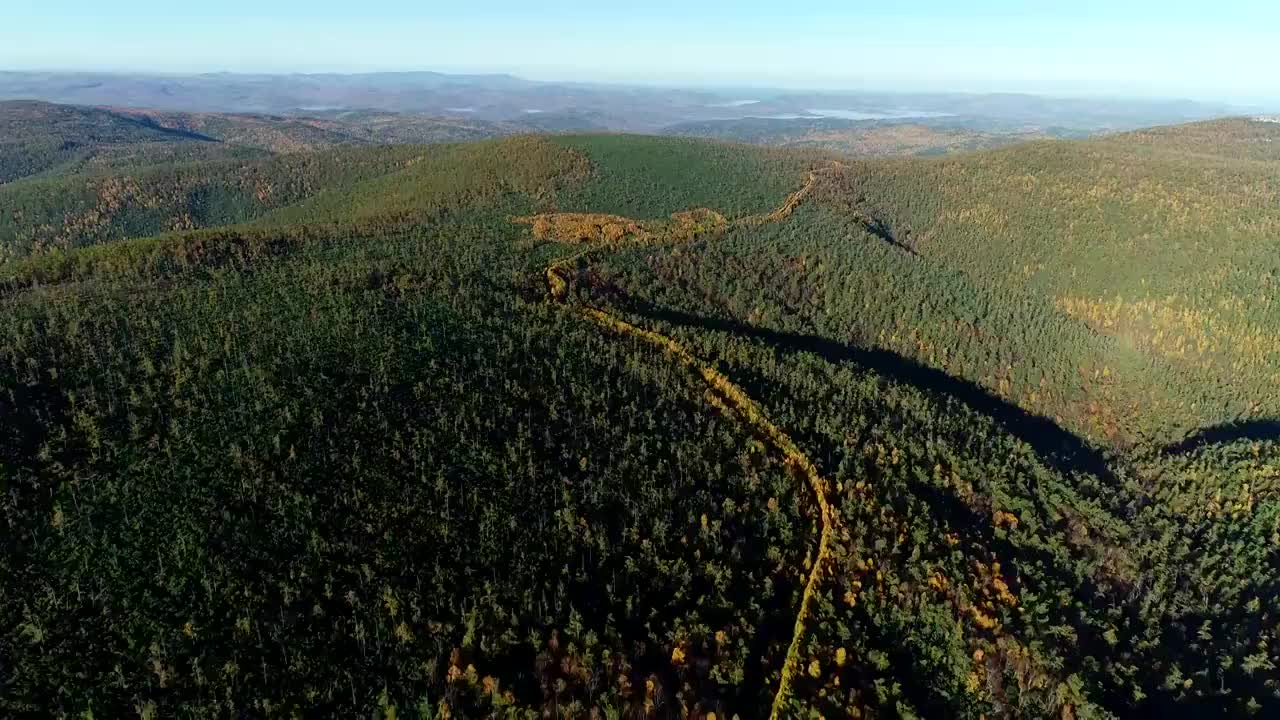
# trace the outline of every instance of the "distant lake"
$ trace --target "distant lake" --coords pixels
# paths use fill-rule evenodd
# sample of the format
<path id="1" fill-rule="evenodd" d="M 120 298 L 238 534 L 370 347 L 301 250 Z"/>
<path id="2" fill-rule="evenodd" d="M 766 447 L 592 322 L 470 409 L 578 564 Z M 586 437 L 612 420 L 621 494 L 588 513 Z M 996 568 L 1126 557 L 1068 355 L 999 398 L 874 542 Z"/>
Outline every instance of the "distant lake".
<path id="1" fill-rule="evenodd" d="M 746 116 L 752 118 L 779 120 L 813 120 L 831 118 L 855 121 L 874 120 L 918 119 L 954 117 L 954 113 L 900 109 L 881 112 L 874 112 L 840 109 L 807 109 L 800 113 L 787 113 L 761 116 L 753 115 Z"/>
<path id="2" fill-rule="evenodd" d="M 839 109 L 808 109 L 804 111 L 813 117 L 835 118 L 850 120 L 914 119 L 953 117 L 953 113 L 914 110 L 908 109 L 898 109 L 885 112 L 873 112 Z"/>

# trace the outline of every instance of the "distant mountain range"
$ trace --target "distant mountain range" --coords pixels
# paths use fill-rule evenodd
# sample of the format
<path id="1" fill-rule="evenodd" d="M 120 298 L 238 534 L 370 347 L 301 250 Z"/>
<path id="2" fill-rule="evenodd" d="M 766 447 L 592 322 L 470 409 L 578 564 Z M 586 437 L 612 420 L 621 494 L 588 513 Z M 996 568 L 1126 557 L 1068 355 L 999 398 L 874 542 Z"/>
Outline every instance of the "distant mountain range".
<path id="1" fill-rule="evenodd" d="M 431 72 L 261 75 L 219 73 L 194 75 L 126 74 L 71 72 L 0 72 L 0 100 L 33 99 L 64 103 L 193 112 L 308 114 L 353 110 L 409 112 L 557 129 L 600 129 L 653 132 L 678 123 L 739 120 L 745 117 L 795 121 L 823 117 L 850 120 L 913 119 L 928 123 L 1007 131 L 1059 127 L 1080 131 L 1120 130 L 1248 113 L 1245 109 L 1181 100 L 1064 99 L 1015 94 L 926 94 L 807 92 L 776 90 L 700 90 L 573 83 L 536 82 L 508 75 L 454 75 Z"/>

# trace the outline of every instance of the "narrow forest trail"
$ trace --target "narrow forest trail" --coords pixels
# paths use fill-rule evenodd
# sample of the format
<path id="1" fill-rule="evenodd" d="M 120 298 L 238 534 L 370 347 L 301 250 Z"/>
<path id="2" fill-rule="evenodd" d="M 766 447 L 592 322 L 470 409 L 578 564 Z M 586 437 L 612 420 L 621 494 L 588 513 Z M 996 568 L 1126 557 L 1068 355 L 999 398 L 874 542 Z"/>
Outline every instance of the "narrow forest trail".
<path id="1" fill-rule="evenodd" d="M 788 434 L 771 420 L 760 404 L 733 381 L 672 337 L 633 324 L 606 310 L 581 302 L 574 306 L 580 315 L 608 330 L 640 340 L 661 349 L 701 377 L 709 387 L 705 400 L 726 416 L 736 417 L 773 445 L 783 456 L 787 465 L 804 476 L 819 508 L 821 525 L 817 554 L 812 563 L 796 615 L 792 635 L 770 712 L 770 720 L 780 719 L 793 692 L 795 677 L 799 671 L 801 647 L 826 566 L 829 564 L 836 519 L 827 494 L 828 484 L 815 465 Z M 736 227 L 754 227 L 785 221 L 808 198 L 823 175 L 839 169 L 841 163 L 834 162 L 827 168 L 811 171 L 803 186 L 788 196 L 778 208 L 768 213 L 746 216 L 719 226 L 718 231 Z M 582 259 L 606 245 L 591 245 L 572 255 L 553 261 L 545 269 L 548 297 L 552 302 L 570 302 L 573 278 L 569 271 Z M 645 236 L 644 243 L 658 244 L 671 238 Z"/>

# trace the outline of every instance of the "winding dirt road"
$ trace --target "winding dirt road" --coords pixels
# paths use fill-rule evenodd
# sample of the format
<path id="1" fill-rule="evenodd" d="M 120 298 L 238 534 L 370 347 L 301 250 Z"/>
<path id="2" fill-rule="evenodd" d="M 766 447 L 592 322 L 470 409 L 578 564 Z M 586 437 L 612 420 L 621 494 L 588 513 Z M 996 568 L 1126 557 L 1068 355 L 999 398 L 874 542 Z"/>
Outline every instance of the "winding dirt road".
<path id="1" fill-rule="evenodd" d="M 605 310 L 574 300 L 571 290 L 580 260 L 603 248 L 598 245 L 591 245 L 573 255 L 553 261 L 545 270 L 548 298 L 553 302 L 572 304 L 581 316 L 611 331 L 637 339 L 659 348 L 701 377 L 708 385 L 707 401 L 727 416 L 735 417 L 766 439 L 783 455 L 787 464 L 805 477 L 820 510 L 821 524 L 817 555 L 810 570 L 795 620 L 793 633 L 770 712 L 771 720 L 780 718 L 793 691 L 794 680 L 799 671 L 801 647 L 825 569 L 829 562 L 836 517 L 828 499 L 828 483 L 792 438 L 769 418 L 761 406 L 734 382 L 673 338 L 635 325 Z M 812 171 L 801 188 L 788 196 L 778 208 L 766 214 L 746 216 L 720 226 L 720 231 L 733 227 L 753 227 L 784 221 L 807 199 L 822 176 L 839 168 L 838 162 L 829 167 Z M 646 237 L 645 243 L 660 244 L 663 238 Z"/>

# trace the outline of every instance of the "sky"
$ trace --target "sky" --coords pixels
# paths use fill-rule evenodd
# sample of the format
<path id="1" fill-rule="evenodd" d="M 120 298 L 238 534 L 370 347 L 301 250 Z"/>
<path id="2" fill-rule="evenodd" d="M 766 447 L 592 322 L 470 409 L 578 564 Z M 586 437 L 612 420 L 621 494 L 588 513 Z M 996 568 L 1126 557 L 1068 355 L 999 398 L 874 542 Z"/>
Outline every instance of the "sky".
<path id="1" fill-rule="evenodd" d="M 0 0 L 0 70 L 52 69 L 186 72 L 353 72 L 415 70 L 512 73 L 532 79 L 681 85 L 912 91 L 1025 92 L 1068 95 L 1188 98 L 1243 103 L 1280 103 L 1280 3 L 1273 0 L 971 0 L 860 1 L 651 0 L 626 6 L 610 0 L 220 0 L 210 3 L 177 3 L 167 0 Z"/>

